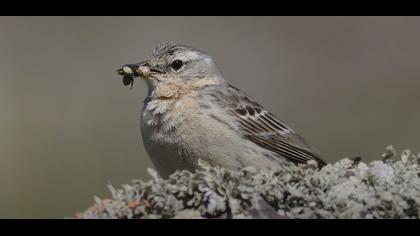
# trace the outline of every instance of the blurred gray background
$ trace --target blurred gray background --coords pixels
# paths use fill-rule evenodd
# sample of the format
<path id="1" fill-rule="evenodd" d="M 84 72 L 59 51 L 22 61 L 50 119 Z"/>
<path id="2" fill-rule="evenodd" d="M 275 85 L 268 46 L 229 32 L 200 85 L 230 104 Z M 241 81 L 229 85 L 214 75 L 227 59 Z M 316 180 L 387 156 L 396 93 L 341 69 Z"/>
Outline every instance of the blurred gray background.
<path id="1" fill-rule="evenodd" d="M 158 42 L 172 40 L 198 47 L 213 56 L 226 79 L 246 92 L 299 132 L 312 144 L 317 147 L 329 162 L 345 157 L 361 156 L 367 161 L 379 158 L 386 146 L 392 144 L 400 151 L 407 148 L 420 152 L 420 105 L 420 18 L 416 17 L 0 17 L 0 218 L 55 218 L 72 217 L 77 212 L 85 209 L 93 203 L 93 196 L 108 197 L 107 182 L 119 186 L 134 178 L 149 179 L 146 170 L 151 164 L 142 146 L 139 127 L 139 114 L 146 91 L 145 84 L 137 80 L 133 91 L 124 86 L 114 71 L 122 64 L 141 61 Z"/>

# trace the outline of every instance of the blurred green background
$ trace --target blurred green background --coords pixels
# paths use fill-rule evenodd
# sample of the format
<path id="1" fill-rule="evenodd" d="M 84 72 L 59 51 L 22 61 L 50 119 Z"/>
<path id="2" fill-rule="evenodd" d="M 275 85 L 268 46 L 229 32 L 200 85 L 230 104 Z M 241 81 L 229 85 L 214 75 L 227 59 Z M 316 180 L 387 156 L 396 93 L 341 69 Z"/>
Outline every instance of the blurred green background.
<path id="1" fill-rule="evenodd" d="M 56 218 L 71 217 L 93 204 L 93 196 L 108 197 L 109 193 L 106 184 L 111 183 L 117 186 L 134 178 L 149 179 L 146 170 L 151 164 L 142 146 L 139 127 L 139 114 L 146 92 L 145 85 L 137 81 L 133 90 L 124 87 L 115 70 L 122 64 L 141 61 L 158 42 L 172 40 L 198 47 L 213 56 L 226 79 L 246 92 L 299 132 L 312 144 L 317 147 L 329 162 L 345 157 L 362 156 L 366 162 L 378 158 L 388 144 L 393 144 L 399 150 L 410 148 L 414 151 L 420 151 L 420 105 L 420 17 L 0 17 L 0 218 Z"/>

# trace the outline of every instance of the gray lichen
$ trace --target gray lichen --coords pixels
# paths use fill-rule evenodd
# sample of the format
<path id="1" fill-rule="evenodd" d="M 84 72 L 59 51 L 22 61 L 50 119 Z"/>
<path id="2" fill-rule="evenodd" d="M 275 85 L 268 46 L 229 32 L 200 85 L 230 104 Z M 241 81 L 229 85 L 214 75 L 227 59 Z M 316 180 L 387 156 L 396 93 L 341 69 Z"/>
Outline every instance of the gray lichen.
<path id="1" fill-rule="evenodd" d="M 250 167 L 237 171 L 203 165 L 195 174 L 188 171 L 179 171 L 173 174 L 167 179 L 160 178 L 154 170 L 148 170 L 153 179 L 149 181 L 135 180 L 119 189 L 109 185 L 112 195 L 112 199 L 103 200 L 96 198 L 94 206 L 82 213 L 77 214 L 77 218 L 244 218 L 409 218 L 420 218 L 420 154 L 415 155 L 408 150 L 403 151 L 399 159 L 395 161 L 397 154 L 390 145 L 380 161 L 373 161 L 369 165 L 358 160 L 343 159 L 333 164 L 329 164 L 319 170 L 314 162 L 301 165 L 290 165 L 277 169 L 258 171 Z"/>

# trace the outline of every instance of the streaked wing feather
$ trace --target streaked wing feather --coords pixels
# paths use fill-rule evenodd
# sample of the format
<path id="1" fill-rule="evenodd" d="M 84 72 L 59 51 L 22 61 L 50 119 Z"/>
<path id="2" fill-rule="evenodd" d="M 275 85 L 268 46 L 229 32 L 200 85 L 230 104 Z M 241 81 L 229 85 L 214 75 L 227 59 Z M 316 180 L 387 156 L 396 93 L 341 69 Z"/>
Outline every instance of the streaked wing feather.
<path id="1" fill-rule="evenodd" d="M 243 137 L 256 144 L 259 146 L 271 151 L 295 163 L 305 163 L 310 160 L 317 161 L 319 166 L 323 167 L 326 163 L 320 157 L 320 155 L 317 150 L 308 144 L 302 137 L 271 113 L 265 110 L 262 106 L 255 102 L 243 92 L 229 84 L 228 91 L 228 106 L 229 111 L 237 120 L 243 132 Z"/>

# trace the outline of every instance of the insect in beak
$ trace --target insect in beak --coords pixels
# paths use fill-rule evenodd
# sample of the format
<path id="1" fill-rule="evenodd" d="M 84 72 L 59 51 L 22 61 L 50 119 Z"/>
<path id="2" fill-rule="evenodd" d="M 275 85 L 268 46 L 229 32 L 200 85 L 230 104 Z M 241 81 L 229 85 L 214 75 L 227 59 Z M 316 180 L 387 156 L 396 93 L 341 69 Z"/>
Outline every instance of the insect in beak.
<path id="1" fill-rule="evenodd" d="M 123 76 L 123 84 L 126 86 L 131 85 L 130 89 L 133 88 L 134 80 L 137 76 L 144 79 L 152 77 L 155 78 L 157 74 L 165 74 L 165 71 L 161 69 L 158 67 L 152 67 L 145 62 L 140 62 L 142 63 L 134 64 L 127 64 L 118 69 L 117 72 L 119 75 Z"/>
<path id="2" fill-rule="evenodd" d="M 134 78 L 139 77 L 143 77 L 146 75 L 140 71 L 139 72 L 139 68 L 143 68 L 143 71 L 145 66 L 147 68 L 145 61 L 140 63 L 136 64 L 127 64 L 118 69 L 117 72 L 119 75 L 123 76 L 123 84 L 126 86 L 131 85 L 130 89 L 134 88 L 133 87 L 134 82 Z"/>

